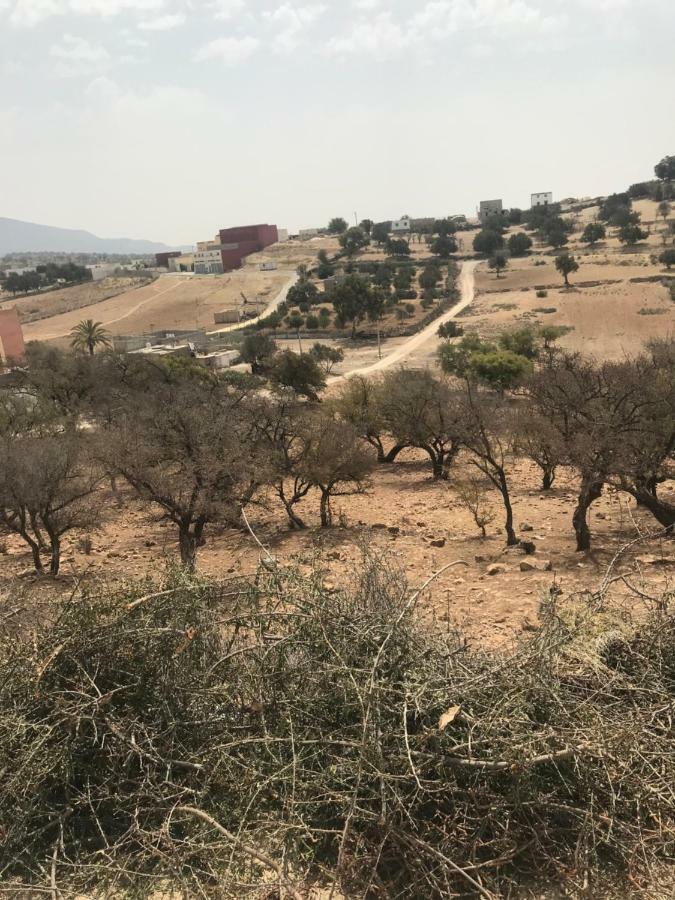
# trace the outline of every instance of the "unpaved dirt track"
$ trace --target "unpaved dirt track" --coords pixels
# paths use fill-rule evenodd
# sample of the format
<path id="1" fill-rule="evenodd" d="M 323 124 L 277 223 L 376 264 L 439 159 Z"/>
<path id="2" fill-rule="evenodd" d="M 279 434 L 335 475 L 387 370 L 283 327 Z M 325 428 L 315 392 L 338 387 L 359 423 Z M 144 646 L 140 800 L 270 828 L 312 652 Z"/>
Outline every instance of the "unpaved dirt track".
<path id="1" fill-rule="evenodd" d="M 235 331 L 251 325 L 266 317 L 275 311 L 281 303 L 285 301 L 289 290 L 298 280 L 299 276 L 295 273 L 282 288 L 261 314 L 255 317 L 217 329 L 207 332 L 210 334 L 220 334 Z"/>
<path id="2" fill-rule="evenodd" d="M 459 279 L 460 300 L 448 311 L 441 316 L 435 319 L 427 326 L 389 354 L 369 365 L 355 368 L 341 374 L 328 379 L 328 384 L 333 384 L 354 375 L 368 375 L 385 370 L 401 362 L 413 353 L 428 344 L 439 340 L 437 333 L 439 326 L 453 319 L 473 302 L 475 291 L 475 282 L 474 273 L 478 261 L 466 261 L 462 263 Z"/>

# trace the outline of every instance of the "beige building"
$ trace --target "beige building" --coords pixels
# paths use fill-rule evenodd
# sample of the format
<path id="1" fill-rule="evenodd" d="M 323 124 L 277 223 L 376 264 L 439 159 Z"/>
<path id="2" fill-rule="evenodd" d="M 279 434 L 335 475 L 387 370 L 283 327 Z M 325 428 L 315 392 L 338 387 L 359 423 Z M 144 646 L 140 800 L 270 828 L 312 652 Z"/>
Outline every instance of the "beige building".
<path id="1" fill-rule="evenodd" d="M 194 271 L 194 253 L 182 253 L 181 255 L 168 258 L 168 268 L 170 272 L 190 272 Z"/>

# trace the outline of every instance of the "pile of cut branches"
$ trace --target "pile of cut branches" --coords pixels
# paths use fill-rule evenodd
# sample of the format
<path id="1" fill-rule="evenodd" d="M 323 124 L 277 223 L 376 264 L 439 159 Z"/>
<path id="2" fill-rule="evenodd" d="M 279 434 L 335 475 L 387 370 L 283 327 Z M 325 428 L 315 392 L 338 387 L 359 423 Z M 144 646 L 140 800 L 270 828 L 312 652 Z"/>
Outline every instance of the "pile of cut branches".
<path id="1" fill-rule="evenodd" d="M 543 626 L 534 639 L 508 652 L 486 655 L 461 642 L 431 635 L 416 622 L 418 598 L 388 561 L 366 555 L 357 580 L 349 590 L 326 589 L 320 577 L 266 564 L 252 580 L 210 583 L 174 574 L 161 588 L 135 585 L 78 594 L 61 604 L 55 619 L 28 633 L 6 629 L 0 647 L 0 874 L 3 885 L 47 890 L 55 897 L 85 892 L 148 895 L 157 890 L 191 896 L 308 898 L 313 888 L 333 886 L 333 897 L 503 897 L 532 882 L 532 872 L 571 894 L 600 896 L 607 885 L 641 887 L 654 867 L 675 851 L 675 749 L 672 714 L 675 685 L 675 619 L 663 604 L 629 632 L 583 641 L 601 598 L 588 597 L 587 616 L 569 625 L 552 595 L 542 609 Z"/>

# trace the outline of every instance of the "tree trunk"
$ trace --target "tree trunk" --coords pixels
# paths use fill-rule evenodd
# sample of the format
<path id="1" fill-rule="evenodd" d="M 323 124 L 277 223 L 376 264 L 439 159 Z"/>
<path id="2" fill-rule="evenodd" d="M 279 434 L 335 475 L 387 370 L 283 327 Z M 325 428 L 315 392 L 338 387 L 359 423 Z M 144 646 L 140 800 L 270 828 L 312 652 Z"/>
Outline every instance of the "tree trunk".
<path id="1" fill-rule="evenodd" d="M 388 453 L 384 454 L 382 459 L 378 459 L 378 462 L 387 463 L 393 463 L 402 450 L 406 448 L 407 444 L 396 444 L 388 451 Z"/>
<path id="2" fill-rule="evenodd" d="M 675 527 L 675 506 L 659 499 L 655 491 L 650 490 L 649 486 L 635 485 L 630 491 L 635 498 L 639 505 L 645 507 L 664 528 L 669 534 L 672 533 Z"/>
<path id="3" fill-rule="evenodd" d="M 431 461 L 432 467 L 432 476 L 434 481 L 447 479 L 447 472 L 445 471 L 444 460 L 444 454 L 441 452 L 437 452 L 433 446 L 429 445 L 422 445 L 422 449 L 427 453 Z"/>
<path id="4" fill-rule="evenodd" d="M 593 502 L 601 496 L 603 483 L 601 482 L 583 482 L 580 490 L 576 507 L 573 516 L 573 525 L 576 536 L 576 546 L 577 552 L 584 552 L 590 550 L 591 544 L 591 533 L 588 525 L 587 518 L 588 511 Z"/>
<path id="5" fill-rule="evenodd" d="M 328 490 L 321 488 L 320 513 L 321 527 L 330 527 L 332 523 L 332 512 L 330 506 L 330 494 Z"/>
<path id="6" fill-rule="evenodd" d="M 181 524 L 179 527 L 179 543 L 181 562 L 183 566 L 191 572 L 195 571 L 196 565 L 197 542 L 190 529 L 190 525 Z"/>
<path id="7" fill-rule="evenodd" d="M 505 529 L 507 537 L 507 546 L 515 546 L 520 543 L 513 526 L 513 511 L 510 499 L 510 495 L 506 476 L 503 470 L 499 470 L 498 475 L 498 479 L 499 489 L 502 497 L 506 515 L 505 522 Z"/>
<path id="8" fill-rule="evenodd" d="M 34 542 L 27 538 L 26 540 L 30 547 L 34 565 L 35 569 L 38 574 L 44 574 L 44 569 L 40 555 L 40 549 L 37 543 Z"/>
<path id="9" fill-rule="evenodd" d="M 542 489 L 546 491 L 550 490 L 554 481 L 555 477 L 555 467 L 542 467 L 543 469 Z"/>
<path id="10" fill-rule="evenodd" d="M 60 566 L 60 558 L 61 546 L 60 537 L 56 535 L 51 536 L 51 551 L 50 570 L 50 574 L 55 577 L 59 574 Z"/>

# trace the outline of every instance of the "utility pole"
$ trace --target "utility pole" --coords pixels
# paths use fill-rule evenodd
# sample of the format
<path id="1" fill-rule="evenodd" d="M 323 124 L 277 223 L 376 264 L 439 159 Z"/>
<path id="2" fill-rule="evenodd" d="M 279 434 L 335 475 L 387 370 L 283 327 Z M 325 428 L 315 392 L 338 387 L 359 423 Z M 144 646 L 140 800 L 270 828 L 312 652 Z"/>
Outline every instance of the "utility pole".
<path id="1" fill-rule="evenodd" d="M 356 211 L 354 212 L 355 226 L 358 226 L 358 220 L 357 213 Z"/>

